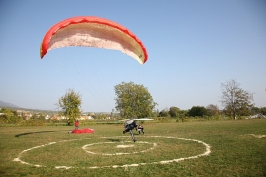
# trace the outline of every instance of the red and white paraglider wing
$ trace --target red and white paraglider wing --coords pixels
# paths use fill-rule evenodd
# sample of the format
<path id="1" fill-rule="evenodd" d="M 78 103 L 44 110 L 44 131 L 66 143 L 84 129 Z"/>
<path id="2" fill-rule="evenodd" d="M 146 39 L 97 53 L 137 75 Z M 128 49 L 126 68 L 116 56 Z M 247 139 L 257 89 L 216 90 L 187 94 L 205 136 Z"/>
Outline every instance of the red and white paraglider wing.
<path id="1" fill-rule="evenodd" d="M 143 64 L 148 60 L 148 55 L 146 49 L 142 43 L 134 34 L 124 27 L 119 24 L 109 20 L 97 17 L 87 16 L 81 16 L 67 19 L 60 22 L 51 27 L 45 36 L 41 44 L 40 55 L 42 59 L 49 49 L 50 50 L 57 48 L 72 46 L 78 46 L 91 47 L 111 49 L 115 50 L 119 50 L 124 53 L 136 59 L 139 63 Z"/>

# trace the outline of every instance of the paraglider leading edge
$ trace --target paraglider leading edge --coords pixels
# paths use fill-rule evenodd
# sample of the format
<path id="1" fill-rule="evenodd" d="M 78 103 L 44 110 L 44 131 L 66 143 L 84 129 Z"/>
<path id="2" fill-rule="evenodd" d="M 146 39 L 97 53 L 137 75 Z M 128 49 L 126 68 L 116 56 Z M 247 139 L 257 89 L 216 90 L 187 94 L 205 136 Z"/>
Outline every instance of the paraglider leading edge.
<path id="1" fill-rule="evenodd" d="M 90 23 L 102 25 L 106 25 L 109 28 L 113 28 L 118 30 L 122 32 L 121 34 L 129 36 L 137 45 L 138 48 L 139 46 L 142 50 L 141 54 L 137 54 L 133 51 L 129 51 L 138 55 L 138 56 L 141 61 L 138 61 L 142 64 L 143 64 L 147 61 L 148 57 L 148 55 L 145 47 L 139 39 L 130 31 L 128 29 L 117 23 L 109 20 L 107 19 L 91 16 L 77 16 L 79 17 L 74 17 L 66 19 L 56 24 L 49 29 L 44 37 L 40 47 L 40 57 L 42 58 L 45 56 L 49 49 L 50 41 L 52 38 L 58 31 L 67 27 L 70 25 L 73 25 L 85 23 Z M 110 34 L 105 34 L 108 35 Z"/>

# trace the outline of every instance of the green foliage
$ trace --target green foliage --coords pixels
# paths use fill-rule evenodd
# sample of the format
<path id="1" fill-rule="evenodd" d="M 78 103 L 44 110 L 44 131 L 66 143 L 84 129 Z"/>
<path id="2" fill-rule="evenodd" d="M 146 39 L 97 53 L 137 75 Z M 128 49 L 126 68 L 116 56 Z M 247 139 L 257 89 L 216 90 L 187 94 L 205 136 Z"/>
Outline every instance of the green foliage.
<path id="1" fill-rule="evenodd" d="M 266 115 L 266 107 L 262 107 L 261 109 L 260 107 L 260 113 L 264 115 Z"/>
<path id="2" fill-rule="evenodd" d="M 165 110 L 163 110 L 159 112 L 159 117 L 168 117 L 169 116 L 169 112 Z"/>
<path id="3" fill-rule="evenodd" d="M 180 110 L 178 115 L 179 116 L 177 117 L 182 119 L 186 117 L 187 115 L 188 117 L 188 110 Z"/>
<path id="4" fill-rule="evenodd" d="M 194 106 L 188 111 L 188 115 L 194 117 L 198 117 L 196 116 L 200 117 L 204 117 L 207 113 L 207 109 L 205 107 L 201 106 Z"/>
<path id="5" fill-rule="evenodd" d="M 151 117 L 153 114 L 153 110 L 157 104 L 153 100 L 152 96 L 151 95 L 146 88 L 142 85 L 135 84 L 132 82 L 127 83 L 123 82 L 122 83 L 115 86 L 115 93 L 117 97 L 115 98 L 116 102 L 116 109 L 121 112 L 120 113 L 121 117 L 128 118 L 136 118 Z"/>
<path id="6" fill-rule="evenodd" d="M 244 106 L 240 108 L 238 112 L 240 113 L 237 115 L 242 116 L 249 116 L 251 113 L 250 108 L 246 107 L 244 107 Z"/>
<path id="7" fill-rule="evenodd" d="M 67 90 L 66 94 L 60 98 L 59 99 L 57 104 L 56 105 L 61 109 L 59 114 L 66 117 L 68 121 L 68 125 L 72 125 L 73 122 L 74 124 L 75 119 L 80 116 L 81 112 L 81 103 L 82 103 L 81 99 L 81 95 L 80 95 L 73 90 L 74 89 L 71 89 Z"/>
<path id="8" fill-rule="evenodd" d="M 180 110 L 178 107 L 170 107 L 169 112 L 170 117 L 178 117 Z"/>
<path id="9" fill-rule="evenodd" d="M 40 113 L 34 113 L 31 118 L 32 119 L 45 120 L 45 118 L 44 114 Z"/>
<path id="10" fill-rule="evenodd" d="M 262 107 L 260 108 L 256 107 L 252 107 L 251 110 L 251 115 L 257 114 L 262 113 L 260 114 L 266 115 L 266 107 Z"/>
<path id="11" fill-rule="evenodd" d="M 0 124 L 18 124 L 19 122 L 23 121 L 23 117 L 19 116 L 18 115 L 16 111 L 8 108 L 2 108 L 0 111 L 2 114 L 0 116 Z"/>
<path id="12" fill-rule="evenodd" d="M 154 120 L 158 123 L 163 123 L 172 122 L 171 118 L 167 117 L 158 117 Z"/>

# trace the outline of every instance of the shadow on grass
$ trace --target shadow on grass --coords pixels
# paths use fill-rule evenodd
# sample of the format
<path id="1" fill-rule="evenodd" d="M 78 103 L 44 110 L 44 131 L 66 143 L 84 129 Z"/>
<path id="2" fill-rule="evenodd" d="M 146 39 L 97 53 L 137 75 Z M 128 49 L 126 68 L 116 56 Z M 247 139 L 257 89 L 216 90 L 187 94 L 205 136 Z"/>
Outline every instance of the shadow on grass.
<path id="1" fill-rule="evenodd" d="M 14 135 L 16 136 L 14 137 L 18 137 L 26 135 L 34 134 L 39 133 L 44 133 L 55 132 L 57 131 L 41 131 L 37 132 L 31 132 Z"/>
<path id="2" fill-rule="evenodd" d="M 114 142 L 120 142 L 120 139 L 118 139 L 108 138 L 107 140 Z"/>

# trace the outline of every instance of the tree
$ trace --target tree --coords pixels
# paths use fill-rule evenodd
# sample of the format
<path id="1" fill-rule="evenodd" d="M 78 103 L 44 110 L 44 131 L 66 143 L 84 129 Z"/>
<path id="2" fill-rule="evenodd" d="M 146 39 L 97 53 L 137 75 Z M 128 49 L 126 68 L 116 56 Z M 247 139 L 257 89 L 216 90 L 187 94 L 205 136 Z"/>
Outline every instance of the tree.
<path id="1" fill-rule="evenodd" d="M 182 118 L 182 119 L 186 117 L 188 114 L 188 110 L 180 110 L 179 113 L 178 118 Z"/>
<path id="2" fill-rule="evenodd" d="M 261 107 L 260 109 L 260 113 L 264 115 L 266 115 L 266 107 Z"/>
<path id="3" fill-rule="evenodd" d="M 169 111 L 169 115 L 172 117 L 178 117 L 180 109 L 177 107 L 172 106 L 174 107 L 170 107 Z"/>
<path id="4" fill-rule="evenodd" d="M 0 113 L 4 113 L 1 115 L 0 116 L 0 123 L 14 123 L 14 124 L 19 122 L 22 119 L 18 116 L 17 111 L 13 110 L 9 108 L 2 108 L 0 111 Z"/>
<path id="5" fill-rule="evenodd" d="M 209 116 L 213 116 L 217 114 L 219 114 L 219 109 L 217 105 L 209 104 L 206 108 L 208 117 Z"/>
<path id="6" fill-rule="evenodd" d="M 152 97 L 146 88 L 142 85 L 135 84 L 132 82 L 127 83 L 123 82 L 122 83 L 115 86 L 115 93 L 117 97 L 115 98 L 116 102 L 116 110 L 120 111 L 121 118 L 122 117 L 127 118 L 136 118 L 149 117 L 153 115 L 153 110 L 157 104 L 157 103 L 154 102 Z"/>
<path id="7" fill-rule="evenodd" d="M 256 114 L 261 113 L 261 108 L 256 107 L 252 107 L 251 109 L 251 113 L 249 114 L 253 115 Z"/>
<path id="8" fill-rule="evenodd" d="M 67 120 L 68 125 L 72 125 L 77 117 L 80 116 L 81 112 L 81 102 L 82 104 L 81 98 L 81 94 L 80 96 L 77 92 L 76 94 L 73 89 L 68 89 L 70 90 L 67 90 L 66 94 L 60 98 L 59 99 L 57 104 L 56 105 L 61 109 L 60 111 L 60 115 L 64 116 L 68 119 Z"/>
<path id="9" fill-rule="evenodd" d="M 240 88 L 240 84 L 235 81 L 236 80 L 230 80 L 232 81 L 227 81 L 224 85 L 222 82 L 221 86 L 222 90 L 221 102 L 224 107 L 225 113 L 231 117 L 232 115 L 235 120 L 236 118 L 236 116 L 239 115 L 243 114 L 243 111 L 245 111 L 250 108 L 253 107 L 253 104 L 251 104 L 251 101 L 253 101 L 253 94 Z"/>
<path id="10" fill-rule="evenodd" d="M 206 116 L 207 110 L 205 107 L 201 106 L 194 106 L 188 111 L 188 115 L 194 117 L 198 117 L 196 116 L 200 117 L 204 117 L 205 114 Z"/>
<path id="11" fill-rule="evenodd" d="M 169 115 L 169 111 L 163 110 L 159 112 L 159 117 L 168 117 Z"/>

